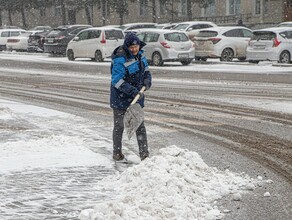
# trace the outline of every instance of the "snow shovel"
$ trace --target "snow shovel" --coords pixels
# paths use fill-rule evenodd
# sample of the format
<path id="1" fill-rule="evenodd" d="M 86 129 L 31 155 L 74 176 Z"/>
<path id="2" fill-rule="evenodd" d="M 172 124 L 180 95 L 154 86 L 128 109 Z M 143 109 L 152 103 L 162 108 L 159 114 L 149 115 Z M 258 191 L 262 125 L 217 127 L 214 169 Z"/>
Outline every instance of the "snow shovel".
<path id="1" fill-rule="evenodd" d="M 124 116 L 124 125 L 126 129 L 128 137 L 129 141 L 133 135 L 144 120 L 144 112 L 142 108 L 139 103 L 136 103 L 140 97 L 140 93 L 143 93 L 145 90 L 145 86 L 143 86 L 139 94 L 137 94 L 131 103 L 129 107 L 128 107 Z"/>

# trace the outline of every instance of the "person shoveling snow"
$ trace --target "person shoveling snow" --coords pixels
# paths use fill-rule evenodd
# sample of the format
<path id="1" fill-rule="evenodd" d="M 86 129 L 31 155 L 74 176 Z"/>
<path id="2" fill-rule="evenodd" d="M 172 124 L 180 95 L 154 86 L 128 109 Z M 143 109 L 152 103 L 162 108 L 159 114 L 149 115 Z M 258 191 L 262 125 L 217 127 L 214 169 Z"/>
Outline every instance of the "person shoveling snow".
<path id="1" fill-rule="evenodd" d="M 139 154 L 142 161 L 149 156 L 146 129 L 144 123 L 144 116 L 142 108 L 144 107 L 144 89 L 147 90 L 152 86 L 152 77 L 148 65 L 146 57 L 144 54 L 142 49 L 146 44 L 140 40 L 135 34 L 130 32 L 125 37 L 124 44 L 116 48 L 112 54 L 111 75 L 110 105 L 113 110 L 114 121 L 113 136 L 113 159 L 117 161 L 124 160 L 125 156 L 122 152 L 122 139 L 124 128 L 126 126 L 129 139 L 136 132 L 139 149 Z"/>

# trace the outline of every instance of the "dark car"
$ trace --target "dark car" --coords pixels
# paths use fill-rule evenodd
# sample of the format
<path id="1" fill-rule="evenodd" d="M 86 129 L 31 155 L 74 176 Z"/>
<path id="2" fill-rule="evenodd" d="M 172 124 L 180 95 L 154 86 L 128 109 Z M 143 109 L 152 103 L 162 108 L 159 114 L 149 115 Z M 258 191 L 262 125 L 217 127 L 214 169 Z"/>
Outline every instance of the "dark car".
<path id="1" fill-rule="evenodd" d="M 49 53 L 57 54 L 61 54 L 65 55 L 66 53 L 66 49 L 68 44 L 74 37 L 74 36 L 82 30 L 93 26 L 89 25 L 63 25 L 65 26 L 60 26 L 50 31 L 45 38 L 44 47 L 44 52 Z"/>
<path id="2" fill-rule="evenodd" d="M 48 35 L 49 31 L 45 31 L 47 32 L 42 32 L 34 34 L 35 35 L 30 35 L 28 41 L 28 49 L 27 47 L 28 52 L 44 52 L 44 45 L 45 37 Z"/>

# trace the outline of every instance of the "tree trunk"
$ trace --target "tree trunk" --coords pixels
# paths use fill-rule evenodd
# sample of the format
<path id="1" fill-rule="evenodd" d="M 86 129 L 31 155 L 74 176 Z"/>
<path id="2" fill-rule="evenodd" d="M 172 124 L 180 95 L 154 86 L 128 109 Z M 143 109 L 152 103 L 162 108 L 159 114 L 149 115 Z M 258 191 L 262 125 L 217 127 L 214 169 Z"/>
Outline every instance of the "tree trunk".
<path id="1" fill-rule="evenodd" d="M 25 29 L 27 27 L 25 13 L 24 7 L 22 5 L 21 9 L 21 13 L 23 26 Z"/>
<path id="2" fill-rule="evenodd" d="M 156 23 L 157 22 L 156 9 L 156 0 L 152 0 L 152 15 L 153 23 Z"/>
<path id="3" fill-rule="evenodd" d="M 120 17 L 120 25 L 123 25 L 124 21 L 124 13 L 122 12 L 121 11 L 119 15 Z"/>
<path id="4" fill-rule="evenodd" d="M 2 10 L 0 10 L 0 26 L 2 26 Z"/>
<path id="5" fill-rule="evenodd" d="M 12 13 L 11 9 L 8 10 L 9 24 L 11 26 L 13 26 L 12 17 Z"/>
<path id="6" fill-rule="evenodd" d="M 90 7 L 88 3 L 88 1 L 85 6 L 85 10 L 87 21 L 88 24 L 91 25 L 92 25 L 92 21 L 91 17 L 90 8 L 88 7 Z"/>
<path id="7" fill-rule="evenodd" d="M 63 25 L 67 24 L 66 17 L 65 3 L 64 0 L 62 0 L 61 3 L 61 7 L 62 19 L 62 23 Z"/>
<path id="8" fill-rule="evenodd" d="M 187 16 L 189 21 L 193 20 L 192 19 L 192 4 L 191 0 L 187 0 Z"/>
<path id="9" fill-rule="evenodd" d="M 106 0 L 102 0 L 101 11 L 102 9 L 102 16 L 103 26 L 107 25 L 106 24 Z"/>

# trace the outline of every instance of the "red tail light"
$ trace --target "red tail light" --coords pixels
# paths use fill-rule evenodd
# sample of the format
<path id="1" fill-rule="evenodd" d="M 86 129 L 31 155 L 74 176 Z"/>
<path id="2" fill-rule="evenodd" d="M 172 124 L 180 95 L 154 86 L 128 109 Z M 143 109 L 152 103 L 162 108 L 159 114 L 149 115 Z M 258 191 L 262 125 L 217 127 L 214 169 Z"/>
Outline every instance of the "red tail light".
<path id="1" fill-rule="evenodd" d="M 170 48 L 170 46 L 165 42 L 160 42 L 161 45 L 165 48 Z"/>
<path id="2" fill-rule="evenodd" d="M 273 41 L 273 47 L 276 47 L 280 45 L 281 41 L 277 41 L 279 40 L 276 38 L 274 38 Z"/>
<path id="3" fill-rule="evenodd" d="M 220 40 L 221 42 L 221 38 L 209 38 L 210 42 L 211 40 L 213 44 L 217 44 Z"/>
<path id="4" fill-rule="evenodd" d="M 16 43 L 20 41 L 19 39 L 9 39 L 8 38 L 7 43 Z"/>
<path id="5" fill-rule="evenodd" d="M 105 35 L 103 31 L 102 33 L 102 40 L 100 42 L 103 44 L 107 43 L 106 42 Z"/>

